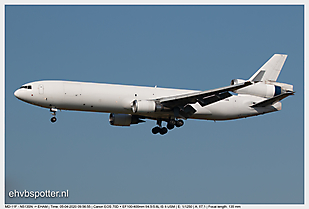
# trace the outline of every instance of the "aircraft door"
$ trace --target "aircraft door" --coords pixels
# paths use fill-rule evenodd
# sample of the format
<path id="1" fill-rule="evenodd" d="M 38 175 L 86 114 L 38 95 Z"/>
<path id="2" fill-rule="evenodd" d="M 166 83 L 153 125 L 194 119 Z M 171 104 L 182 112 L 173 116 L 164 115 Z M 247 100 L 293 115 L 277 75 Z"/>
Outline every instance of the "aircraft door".
<path id="1" fill-rule="evenodd" d="M 39 94 L 44 94 L 44 86 L 41 84 L 40 83 L 38 88 L 39 90 Z"/>

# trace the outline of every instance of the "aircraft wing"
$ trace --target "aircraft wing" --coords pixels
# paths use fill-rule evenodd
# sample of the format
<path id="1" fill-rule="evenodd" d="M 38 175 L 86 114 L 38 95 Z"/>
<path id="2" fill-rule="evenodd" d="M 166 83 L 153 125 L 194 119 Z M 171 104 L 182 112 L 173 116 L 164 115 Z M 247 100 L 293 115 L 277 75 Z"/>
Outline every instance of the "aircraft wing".
<path id="1" fill-rule="evenodd" d="M 189 104 L 195 104 L 197 101 L 201 106 L 205 106 L 215 102 L 219 101 L 228 97 L 233 96 L 227 91 L 232 91 L 251 85 L 252 83 L 251 81 L 247 81 L 247 82 L 240 84 L 233 85 L 225 87 L 218 88 L 216 89 L 198 92 L 167 97 L 156 99 L 156 100 L 160 102 L 163 106 L 171 108 L 178 107 L 182 108 Z"/>

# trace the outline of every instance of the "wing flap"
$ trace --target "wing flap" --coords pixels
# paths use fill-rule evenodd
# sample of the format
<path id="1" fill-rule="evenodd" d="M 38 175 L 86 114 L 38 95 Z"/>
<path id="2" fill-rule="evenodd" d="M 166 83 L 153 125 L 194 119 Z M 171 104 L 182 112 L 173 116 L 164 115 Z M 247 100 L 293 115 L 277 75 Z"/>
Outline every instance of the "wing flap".
<path id="1" fill-rule="evenodd" d="M 180 108 L 178 107 L 174 108 L 174 113 L 175 117 L 180 117 L 184 119 L 186 119 L 191 116 L 196 112 L 196 109 L 194 108 L 190 105 L 186 105 L 184 108 Z"/>
<path id="2" fill-rule="evenodd" d="M 222 93 L 213 95 L 206 97 L 205 97 L 202 99 L 197 99 L 197 102 L 203 107 L 205 106 L 216 102 L 229 97 L 233 95 L 228 92 L 224 92 Z"/>

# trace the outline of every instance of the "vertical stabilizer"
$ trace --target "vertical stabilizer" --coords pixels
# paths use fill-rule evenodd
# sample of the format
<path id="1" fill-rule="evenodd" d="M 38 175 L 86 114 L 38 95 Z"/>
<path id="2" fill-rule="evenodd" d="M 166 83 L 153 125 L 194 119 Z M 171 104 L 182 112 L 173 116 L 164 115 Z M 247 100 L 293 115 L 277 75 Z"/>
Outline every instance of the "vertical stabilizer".
<path id="1" fill-rule="evenodd" d="M 285 62 L 287 57 L 287 55 L 281 54 L 275 54 L 256 72 L 249 80 L 254 82 L 265 81 L 276 81 Z"/>

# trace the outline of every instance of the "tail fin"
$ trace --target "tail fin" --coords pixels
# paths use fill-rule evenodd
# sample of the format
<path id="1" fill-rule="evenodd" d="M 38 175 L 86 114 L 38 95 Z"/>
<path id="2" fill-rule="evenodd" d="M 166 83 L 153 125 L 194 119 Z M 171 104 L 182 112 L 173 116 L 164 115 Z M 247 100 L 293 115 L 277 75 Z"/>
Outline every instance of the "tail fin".
<path id="1" fill-rule="evenodd" d="M 285 62 L 287 57 L 287 55 L 281 54 L 275 54 L 256 72 L 249 80 L 254 82 L 265 81 L 276 81 Z"/>

